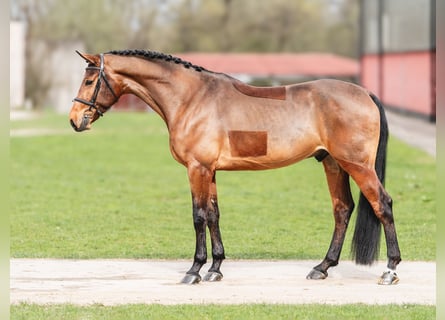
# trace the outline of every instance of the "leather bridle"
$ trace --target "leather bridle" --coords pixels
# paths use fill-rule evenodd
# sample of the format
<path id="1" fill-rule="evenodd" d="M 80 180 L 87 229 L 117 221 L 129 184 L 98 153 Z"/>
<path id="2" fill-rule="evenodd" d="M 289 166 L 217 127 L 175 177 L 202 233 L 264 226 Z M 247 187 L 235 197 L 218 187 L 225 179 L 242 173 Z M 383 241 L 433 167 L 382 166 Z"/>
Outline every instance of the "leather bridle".
<path id="1" fill-rule="evenodd" d="M 89 111 L 95 110 L 99 115 L 99 116 L 103 116 L 103 113 L 96 104 L 96 100 L 101 86 L 102 80 L 103 80 L 108 88 L 116 99 L 118 99 L 108 80 L 106 77 L 104 70 L 104 54 L 100 54 L 100 67 L 94 66 L 90 66 L 86 67 L 86 70 L 98 70 L 99 72 L 98 78 L 96 84 L 93 94 L 90 101 L 85 100 L 77 97 L 72 100 L 89 106 Z M 107 110 L 109 107 L 102 106 Z"/>

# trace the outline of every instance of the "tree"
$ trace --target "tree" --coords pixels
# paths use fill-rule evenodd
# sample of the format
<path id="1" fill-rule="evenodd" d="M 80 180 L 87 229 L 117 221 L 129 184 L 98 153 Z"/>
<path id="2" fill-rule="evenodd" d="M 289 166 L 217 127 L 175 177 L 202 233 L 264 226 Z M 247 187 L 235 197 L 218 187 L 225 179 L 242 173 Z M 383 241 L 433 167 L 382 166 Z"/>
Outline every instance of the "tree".
<path id="1" fill-rule="evenodd" d="M 353 58 L 357 58 L 359 52 L 358 48 L 359 44 L 359 13 L 360 7 L 359 0 L 342 0 L 340 4 L 337 19 L 333 24 L 329 26 L 326 35 L 326 44 L 330 51 L 337 54 L 353 57 Z"/>
<path id="2" fill-rule="evenodd" d="M 290 1 L 286 0 L 266 1 L 246 0 L 235 2 L 228 0 L 207 1 L 199 0 L 184 0 L 171 4 L 170 10 L 176 14 L 171 21 L 170 32 L 166 33 L 171 36 L 167 51 L 251 51 L 268 52 L 297 51 L 325 51 L 327 47 L 324 40 L 327 28 L 324 18 L 324 1 L 318 0 L 298 0 Z"/>

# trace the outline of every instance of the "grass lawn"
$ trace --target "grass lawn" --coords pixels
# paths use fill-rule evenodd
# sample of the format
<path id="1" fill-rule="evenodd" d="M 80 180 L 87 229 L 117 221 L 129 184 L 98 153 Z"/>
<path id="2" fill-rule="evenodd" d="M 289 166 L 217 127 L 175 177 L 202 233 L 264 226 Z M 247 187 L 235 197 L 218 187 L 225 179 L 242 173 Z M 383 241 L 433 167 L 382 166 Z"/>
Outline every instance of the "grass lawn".
<path id="1" fill-rule="evenodd" d="M 11 307 L 11 319 L 19 320 L 62 319 L 66 320 L 75 319 L 105 319 L 109 320 L 132 319 L 160 319 L 164 320 L 171 319 L 191 320 L 200 319 L 252 319 L 256 320 L 267 319 L 287 319 L 310 320 L 320 319 L 327 320 L 349 319 L 354 320 L 358 319 L 365 320 L 392 320 L 396 319 L 411 320 L 420 320 L 435 319 L 435 307 L 431 306 L 405 305 L 386 305 L 382 306 L 354 305 L 331 306 L 327 305 L 268 305 L 264 304 L 254 305 L 181 305 L 173 306 L 151 305 L 129 305 L 113 307 L 106 307 L 98 305 L 86 307 L 81 307 L 70 305 L 42 306 L 25 304 Z"/>
<path id="2" fill-rule="evenodd" d="M 161 119 L 155 114 L 118 113 L 114 112 L 99 120 L 90 132 L 76 133 L 70 129 L 66 116 L 46 115 L 32 121 L 16 121 L 10 126 L 15 129 L 48 127 L 67 130 L 57 135 L 26 137 L 12 137 L 10 143 L 11 165 L 11 257 L 91 258 L 193 258 L 194 242 L 190 192 L 185 168 L 174 161 L 169 152 L 167 131 Z M 333 232 L 333 220 L 330 201 L 322 165 L 312 158 L 289 167 L 266 171 L 217 172 L 222 234 L 228 258 L 323 259 Z M 436 184 L 435 159 L 416 149 L 412 148 L 392 137 L 390 141 L 386 185 L 394 200 L 394 211 L 402 256 L 406 260 L 435 260 L 435 188 Z M 348 259 L 353 227 L 352 221 L 346 240 L 342 259 Z M 386 248 L 382 245 L 381 258 L 385 260 Z M 354 197 L 359 194 L 354 184 Z"/>

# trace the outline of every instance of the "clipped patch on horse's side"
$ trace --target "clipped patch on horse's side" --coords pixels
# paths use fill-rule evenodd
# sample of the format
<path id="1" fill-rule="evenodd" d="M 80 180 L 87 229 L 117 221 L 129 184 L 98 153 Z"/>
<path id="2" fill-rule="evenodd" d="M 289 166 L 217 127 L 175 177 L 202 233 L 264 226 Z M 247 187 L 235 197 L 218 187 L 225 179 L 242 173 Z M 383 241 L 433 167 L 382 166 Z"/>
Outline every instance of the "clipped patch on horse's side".
<path id="1" fill-rule="evenodd" d="M 286 89 L 284 86 L 272 87 L 257 87 L 248 85 L 242 82 L 237 81 L 233 82 L 233 86 L 240 92 L 246 95 L 253 97 L 270 99 L 281 100 L 286 100 Z"/>
<path id="2" fill-rule="evenodd" d="M 230 147 L 231 155 L 235 157 L 257 157 L 267 155 L 267 131 L 238 131 L 234 130 L 228 132 Z"/>

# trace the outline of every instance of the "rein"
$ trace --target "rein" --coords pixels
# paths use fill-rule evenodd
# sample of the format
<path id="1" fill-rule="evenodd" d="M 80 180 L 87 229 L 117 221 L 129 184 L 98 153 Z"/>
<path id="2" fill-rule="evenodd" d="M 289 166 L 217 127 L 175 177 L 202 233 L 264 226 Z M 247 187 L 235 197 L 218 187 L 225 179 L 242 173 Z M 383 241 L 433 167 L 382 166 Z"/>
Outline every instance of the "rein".
<path id="1" fill-rule="evenodd" d="M 90 100 L 90 101 L 85 100 L 77 97 L 72 100 L 78 102 L 79 102 L 88 106 L 89 106 L 89 110 L 90 112 L 93 108 L 100 116 L 103 116 L 103 113 L 96 104 L 96 100 L 99 93 L 100 88 L 102 80 L 103 80 L 108 88 L 116 99 L 117 99 L 117 97 L 110 84 L 107 78 L 106 77 L 104 70 L 104 54 L 100 54 L 100 67 L 94 66 L 89 66 L 85 69 L 88 70 L 98 70 L 99 74 L 93 94 Z"/>

